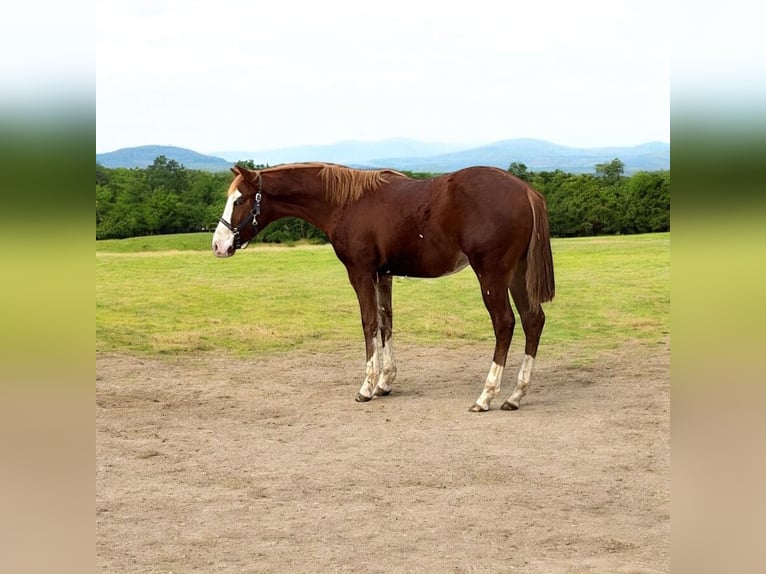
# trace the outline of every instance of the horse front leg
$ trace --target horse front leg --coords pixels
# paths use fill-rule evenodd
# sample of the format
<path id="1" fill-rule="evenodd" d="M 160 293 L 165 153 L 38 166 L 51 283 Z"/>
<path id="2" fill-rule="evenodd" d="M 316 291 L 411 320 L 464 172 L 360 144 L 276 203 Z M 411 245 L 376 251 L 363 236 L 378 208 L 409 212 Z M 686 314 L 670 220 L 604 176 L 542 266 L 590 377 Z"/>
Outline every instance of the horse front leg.
<path id="1" fill-rule="evenodd" d="M 393 382 L 396 376 L 396 367 L 394 359 L 392 341 L 392 275 L 384 275 L 379 277 L 376 287 L 378 318 L 378 330 L 381 338 L 375 340 L 379 356 L 379 376 L 373 392 L 375 396 L 385 396 L 391 393 Z"/>
<path id="2" fill-rule="evenodd" d="M 377 274 L 364 273 L 349 269 L 348 273 L 350 281 L 356 293 L 360 308 L 362 326 L 365 340 L 366 354 L 366 371 L 365 378 L 356 396 L 356 402 L 366 402 L 373 398 L 376 385 L 380 376 L 380 357 L 378 339 L 379 326 L 378 321 L 377 286 L 378 281 Z"/>

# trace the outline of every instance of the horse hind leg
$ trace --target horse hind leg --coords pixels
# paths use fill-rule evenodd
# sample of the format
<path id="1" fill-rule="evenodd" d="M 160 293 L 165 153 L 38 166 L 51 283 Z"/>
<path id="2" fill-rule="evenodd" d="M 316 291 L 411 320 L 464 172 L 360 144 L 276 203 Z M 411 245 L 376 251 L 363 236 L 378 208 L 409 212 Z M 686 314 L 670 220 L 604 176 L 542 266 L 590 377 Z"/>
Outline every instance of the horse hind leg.
<path id="1" fill-rule="evenodd" d="M 393 382 L 396 376 L 396 368 L 394 360 L 392 343 L 390 335 L 387 339 L 382 335 L 380 339 L 381 345 L 379 349 L 379 369 L 377 381 L 373 391 L 373 396 L 386 396 L 390 394 L 393 387 Z"/>
<path id="2" fill-rule="evenodd" d="M 511 395 L 504 403 L 501 408 L 505 410 L 515 410 L 520 407 L 521 399 L 527 394 L 531 381 L 531 377 L 540 338 L 545 322 L 545 315 L 540 304 L 534 307 L 530 304 L 525 280 L 526 262 L 520 262 L 513 277 L 510 289 L 513 299 L 520 316 L 525 336 L 525 354 L 517 377 L 516 384 Z"/>
<path id="3" fill-rule="evenodd" d="M 485 305 L 491 317 L 496 339 L 495 351 L 492 364 L 489 371 L 481 394 L 474 404 L 468 409 L 472 412 L 483 412 L 489 410 L 491 402 L 498 393 L 501 384 L 508 351 L 512 339 L 515 323 L 515 319 L 508 296 L 507 282 L 500 276 L 491 276 L 477 272 Z"/>
<path id="4" fill-rule="evenodd" d="M 519 409 L 521 400 L 527 393 L 531 380 L 531 375 L 534 364 L 534 356 L 525 353 L 520 370 L 518 374 L 516 384 L 510 397 L 505 401 L 501 407 L 502 410 L 515 410 Z"/>

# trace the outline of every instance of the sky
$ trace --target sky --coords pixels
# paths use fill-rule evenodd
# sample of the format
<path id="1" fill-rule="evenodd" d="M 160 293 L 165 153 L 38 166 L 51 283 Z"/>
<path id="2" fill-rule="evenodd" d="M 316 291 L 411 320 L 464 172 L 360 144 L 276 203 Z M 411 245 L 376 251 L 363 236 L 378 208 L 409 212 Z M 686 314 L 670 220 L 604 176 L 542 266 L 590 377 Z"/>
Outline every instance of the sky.
<path id="1" fill-rule="evenodd" d="M 664 0 L 538 0 L 534 2 L 389 0 L 385 2 L 282 0 L 217 0 L 96 0 L 96 152 L 147 144 L 183 146 L 205 153 L 236 150 L 253 151 L 300 145 L 321 145 L 347 140 L 375 141 L 395 137 L 473 145 L 514 138 L 537 138 L 575 147 L 634 145 L 650 141 L 670 141 L 671 6 Z"/>

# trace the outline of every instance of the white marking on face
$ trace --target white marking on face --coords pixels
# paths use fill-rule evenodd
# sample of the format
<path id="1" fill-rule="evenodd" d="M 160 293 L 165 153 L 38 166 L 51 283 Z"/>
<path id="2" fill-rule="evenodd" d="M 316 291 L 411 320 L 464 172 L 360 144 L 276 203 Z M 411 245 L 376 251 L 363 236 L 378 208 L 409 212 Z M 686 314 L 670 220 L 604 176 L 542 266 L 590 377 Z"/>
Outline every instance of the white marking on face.
<path id="1" fill-rule="evenodd" d="M 492 399 L 497 395 L 502 379 L 504 367 L 498 364 L 493 361 L 486 379 L 484 389 L 476 403 L 483 410 L 488 410 Z"/>
<path id="2" fill-rule="evenodd" d="M 212 247 L 216 255 L 220 257 L 227 257 L 229 248 L 233 245 L 234 239 L 234 235 L 232 231 L 219 222 L 215 230 L 212 241 Z M 235 201 L 243 195 L 236 189 L 227 199 L 222 218 L 230 223 L 232 217 Z"/>

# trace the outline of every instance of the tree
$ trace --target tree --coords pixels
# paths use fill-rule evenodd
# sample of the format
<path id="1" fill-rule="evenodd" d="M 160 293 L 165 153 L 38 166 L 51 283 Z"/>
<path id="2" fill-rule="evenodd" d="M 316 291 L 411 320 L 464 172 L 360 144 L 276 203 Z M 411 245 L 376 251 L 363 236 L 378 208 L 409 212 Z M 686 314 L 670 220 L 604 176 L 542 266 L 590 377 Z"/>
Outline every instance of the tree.
<path id="1" fill-rule="evenodd" d="M 247 160 L 240 160 L 236 162 L 236 166 L 241 167 L 246 169 L 255 170 L 264 169 L 269 166 L 262 164 L 256 164 L 251 158 Z"/>
<path id="2" fill-rule="evenodd" d="M 109 181 L 110 177 L 110 170 L 97 163 L 96 166 L 96 185 L 107 185 Z"/>
<path id="3" fill-rule="evenodd" d="M 146 180 L 150 190 L 164 189 L 171 192 L 178 193 L 185 191 L 188 187 L 188 177 L 186 169 L 175 160 L 168 160 L 166 156 L 160 155 L 154 161 L 152 165 L 146 168 L 145 173 Z"/>
<path id="4" fill-rule="evenodd" d="M 666 231 L 670 229 L 670 171 L 659 171 L 657 172 L 639 172 L 635 174 L 625 182 L 623 207 L 624 211 L 622 226 L 625 233 L 642 233 Z"/>
<path id="5" fill-rule="evenodd" d="M 177 233 L 210 230 L 217 224 L 225 205 L 227 189 L 233 176 L 227 171 L 214 173 L 186 169 L 176 162 L 160 156 L 146 169 L 107 168 L 96 164 L 96 239 L 120 238 L 161 233 Z M 546 197 L 551 236 L 566 237 L 618 233 L 646 233 L 670 230 L 670 171 L 640 172 L 628 177 L 623 175 L 624 164 L 618 159 L 596 166 L 596 173 L 572 174 L 561 170 L 532 172 L 523 163 L 513 162 L 508 171 L 528 182 Z M 258 240 L 268 242 L 287 242 L 298 241 L 325 242 L 328 238 L 314 226 L 296 218 L 285 218 L 274 222 L 259 234 Z M 440 174 L 407 172 L 414 179 L 430 178 Z M 252 169 L 264 167 L 248 160 L 238 163 Z"/>
<path id="6" fill-rule="evenodd" d="M 616 184 L 620 182 L 624 173 L 624 163 L 616 157 L 611 162 L 599 164 L 596 164 L 595 168 L 596 174 L 604 179 L 607 184 Z"/>
<path id="7" fill-rule="evenodd" d="M 509 167 L 507 171 L 522 180 L 529 182 L 531 175 L 528 171 L 527 167 L 524 163 L 516 162 L 512 162 Z"/>

